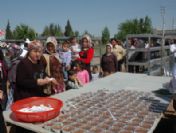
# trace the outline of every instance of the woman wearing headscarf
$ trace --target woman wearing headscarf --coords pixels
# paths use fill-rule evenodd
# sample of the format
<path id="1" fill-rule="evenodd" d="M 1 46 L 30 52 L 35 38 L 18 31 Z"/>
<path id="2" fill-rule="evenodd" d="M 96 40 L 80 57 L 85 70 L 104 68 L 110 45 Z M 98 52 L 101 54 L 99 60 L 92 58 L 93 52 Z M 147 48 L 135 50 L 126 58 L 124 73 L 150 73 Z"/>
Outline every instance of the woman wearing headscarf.
<path id="1" fill-rule="evenodd" d="M 42 55 L 44 55 L 42 59 L 44 63 L 46 66 L 46 70 L 45 70 L 47 74 L 51 77 L 55 78 L 57 80 L 58 84 L 57 85 L 51 84 L 53 85 L 48 86 L 48 90 L 47 88 L 46 93 L 50 94 L 59 93 L 65 91 L 65 86 L 62 68 L 63 67 L 62 64 L 62 60 L 60 58 L 58 53 L 57 52 L 57 41 L 55 37 L 48 37 L 46 43 L 45 54 Z"/>
<path id="2" fill-rule="evenodd" d="M 109 75 L 118 71 L 118 64 L 116 56 L 112 53 L 112 46 L 111 44 L 107 44 L 106 47 L 106 53 L 102 56 L 100 64 L 101 68 L 103 72 L 103 76 L 105 76 Z"/>
<path id="3" fill-rule="evenodd" d="M 3 69 L 2 65 L 4 64 L 2 64 L 3 58 L 3 54 L 1 50 L 0 51 L 0 59 L 1 63 L 0 64 L 1 64 L 0 71 L 0 133 L 7 133 L 7 132 L 4 120 L 3 116 L 3 112 L 2 114 L 3 110 L 2 106 L 4 94 L 4 85 L 5 87 L 4 77 L 2 76 L 5 76 L 3 70 L 1 69 Z"/>
<path id="4" fill-rule="evenodd" d="M 42 59 L 41 58 L 43 51 L 43 47 L 40 41 L 35 40 L 28 44 L 28 52 L 26 58 L 22 59 L 19 63 L 17 67 L 16 76 L 16 87 L 14 91 L 14 101 L 29 97 L 38 96 L 46 96 L 43 92 L 44 86 L 50 83 L 57 84 L 57 82 L 53 77 L 52 79 L 47 76 L 44 70 L 45 70 L 45 68 L 40 59 Z"/>
<path id="5" fill-rule="evenodd" d="M 122 46 L 121 41 L 114 38 L 113 37 L 110 41 L 110 42 L 112 46 L 112 51 L 116 57 L 118 61 L 118 71 L 125 71 L 124 64 L 125 59 L 126 51 Z"/>
<path id="6" fill-rule="evenodd" d="M 91 68 L 90 64 L 94 56 L 94 50 L 92 46 L 92 42 L 90 37 L 88 35 L 84 35 L 81 41 L 82 41 L 81 44 L 81 52 L 80 50 L 79 55 L 80 57 L 76 59 L 82 61 L 84 64 L 85 62 L 85 69 L 88 71 L 90 80 L 92 79 L 91 71 L 90 67 Z"/>

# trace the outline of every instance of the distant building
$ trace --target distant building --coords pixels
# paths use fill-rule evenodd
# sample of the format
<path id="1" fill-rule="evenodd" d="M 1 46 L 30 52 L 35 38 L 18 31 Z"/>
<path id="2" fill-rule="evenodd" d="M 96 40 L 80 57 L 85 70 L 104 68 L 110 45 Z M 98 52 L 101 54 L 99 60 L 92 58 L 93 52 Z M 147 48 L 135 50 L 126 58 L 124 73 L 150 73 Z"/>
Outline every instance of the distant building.
<path id="1" fill-rule="evenodd" d="M 172 30 L 165 30 L 165 36 L 176 36 L 176 29 Z M 155 29 L 154 28 L 153 33 L 158 35 L 162 35 L 162 30 Z"/>

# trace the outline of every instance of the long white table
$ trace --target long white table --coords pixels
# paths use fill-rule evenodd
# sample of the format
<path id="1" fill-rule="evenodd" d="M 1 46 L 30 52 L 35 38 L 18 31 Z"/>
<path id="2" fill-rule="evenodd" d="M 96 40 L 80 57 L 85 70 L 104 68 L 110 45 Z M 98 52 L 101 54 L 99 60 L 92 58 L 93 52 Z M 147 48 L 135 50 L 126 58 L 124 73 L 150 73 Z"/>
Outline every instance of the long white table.
<path id="1" fill-rule="evenodd" d="M 59 99 L 60 99 L 64 102 L 69 99 L 77 96 L 81 94 L 81 93 L 90 92 L 95 92 L 100 89 L 103 89 L 118 90 L 122 89 L 133 90 L 148 92 L 152 92 L 157 90 L 162 89 L 164 84 L 169 82 L 171 78 L 169 77 L 164 77 L 148 76 L 144 74 L 139 74 L 121 73 L 116 73 L 114 74 L 104 78 L 99 79 L 88 84 L 83 87 L 84 88 L 79 89 L 66 91 L 66 92 L 54 95 L 52 97 Z M 5 111 L 3 112 L 5 120 L 5 121 L 15 125 L 23 127 L 30 130 L 34 131 L 38 133 L 47 133 L 49 132 L 41 127 L 42 123 L 30 123 L 18 122 L 11 118 L 11 114 L 13 113 L 9 110 L 10 111 Z M 168 103 L 168 101 L 163 98 L 160 97 L 159 100 L 160 99 L 164 102 Z M 159 121 L 155 124 L 157 125 L 157 124 Z M 65 107 L 66 106 L 62 107 L 65 108 Z"/>

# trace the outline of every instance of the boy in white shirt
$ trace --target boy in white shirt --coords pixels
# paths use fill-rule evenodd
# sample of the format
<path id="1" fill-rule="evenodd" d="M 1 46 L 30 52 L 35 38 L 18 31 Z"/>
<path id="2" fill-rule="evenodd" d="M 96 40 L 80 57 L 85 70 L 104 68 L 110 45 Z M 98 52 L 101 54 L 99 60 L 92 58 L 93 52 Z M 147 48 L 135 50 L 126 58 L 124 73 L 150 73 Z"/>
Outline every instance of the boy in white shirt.
<path id="1" fill-rule="evenodd" d="M 77 40 L 75 36 L 73 37 L 71 37 L 70 40 L 70 44 L 71 44 L 70 48 L 72 52 L 72 60 L 76 59 L 74 58 L 79 58 L 79 52 L 81 51 L 81 47 L 80 46 L 77 42 Z"/>

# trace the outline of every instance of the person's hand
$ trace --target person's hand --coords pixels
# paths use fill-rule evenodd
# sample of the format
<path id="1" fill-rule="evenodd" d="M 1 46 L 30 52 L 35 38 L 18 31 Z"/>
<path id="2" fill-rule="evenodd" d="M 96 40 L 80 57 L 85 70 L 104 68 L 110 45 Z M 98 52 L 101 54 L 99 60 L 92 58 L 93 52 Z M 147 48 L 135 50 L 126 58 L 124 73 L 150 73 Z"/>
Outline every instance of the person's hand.
<path id="1" fill-rule="evenodd" d="M 73 55 L 72 58 L 72 60 L 76 60 L 81 57 L 78 55 Z"/>
<path id="2" fill-rule="evenodd" d="M 82 87 L 83 86 L 79 79 L 77 78 L 75 78 L 75 80 L 78 84 L 78 85 Z"/>
<path id="3" fill-rule="evenodd" d="M 4 91 L 0 90 L 0 100 L 4 99 L 3 98 L 3 92 Z"/>
<path id="4" fill-rule="evenodd" d="M 66 69 L 67 71 L 71 69 L 71 66 L 69 65 L 65 67 L 67 68 Z"/>
<path id="5" fill-rule="evenodd" d="M 44 85 L 49 84 L 51 82 L 50 78 L 47 77 L 43 79 L 37 79 L 37 84 L 41 86 Z"/>
<path id="6" fill-rule="evenodd" d="M 50 82 L 54 84 L 54 85 L 58 85 L 59 84 L 55 78 L 50 78 Z"/>

